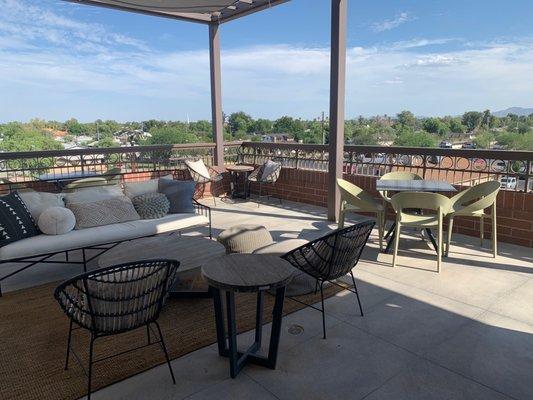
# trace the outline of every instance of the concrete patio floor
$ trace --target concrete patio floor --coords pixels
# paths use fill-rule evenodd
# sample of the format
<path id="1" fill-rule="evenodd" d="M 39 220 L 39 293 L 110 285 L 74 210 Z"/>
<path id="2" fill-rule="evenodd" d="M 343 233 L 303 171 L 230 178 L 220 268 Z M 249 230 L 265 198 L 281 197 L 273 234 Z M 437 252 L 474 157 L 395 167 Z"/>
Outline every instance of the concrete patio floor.
<path id="1" fill-rule="evenodd" d="M 218 356 L 215 344 L 172 361 L 178 384 L 172 384 L 165 364 L 96 392 L 93 399 L 417 399 L 533 399 L 533 249 L 500 243 L 500 256 L 494 260 L 490 254 L 490 241 L 486 240 L 484 248 L 479 247 L 479 239 L 455 234 L 449 257 L 444 259 L 441 274 L 436 274 L 436 256 L 428 244 L 411 230 L 401 239 L 398 266 L 391 269 L 392 255 L 379 253 L 376 231 L 355 270 L 365 316 L 359 316 L 354 295 L 344 290 L 326 301 L 328 339 L 322 340 L 321 313 L 308 308 L 285 317 L 276 371 L 248 365 L 235 380 L 230 379 L 228 361 Z M 214 234 L 232 225 L 244 223 L 261 223 L 271 231 L 276 241 L 297 238 L 314 239 L 336 226 L 325 220 L 326 209 L 295 203 L 263 205 L 258 208 L 256 203 L 220 201 L 213 211 Z M 46 266 L 23 274 L 5 284 L 5 291 L 74 275 L 77 267 Z M 253 339 L 249 331 L 238 338 L 243 347 Z M 266 344 L 270 327 L 265 324 L 264 333 Z"/>

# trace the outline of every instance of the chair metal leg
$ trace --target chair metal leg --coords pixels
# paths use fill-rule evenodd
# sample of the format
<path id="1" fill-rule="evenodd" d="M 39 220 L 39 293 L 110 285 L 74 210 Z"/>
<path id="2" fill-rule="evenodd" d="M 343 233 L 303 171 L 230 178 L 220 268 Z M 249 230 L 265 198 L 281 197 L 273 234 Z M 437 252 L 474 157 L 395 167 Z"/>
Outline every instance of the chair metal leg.
<path id="1" fill-rule="evenodd" d="M 442 260 L 442 256 L 443 250 L 442 252 L 443 236 L 443 218 L 442 213 L 439 214 L 438 227 L 438 233 L 437 254 L 437 272 L 441 273 L 440 272 Z"/>
<path id="2" fill-rule="evenodd" d="M 326 331 L 325 314 L 324 297 L 323 288 L 324 282 L 322 282 L 320 283 L 321 301 L 322 308 L 321 309 L 322 315 L 323 335 L 323 339 L 326 339 Z"/>
<path id="3" fill-rule="evenodd" d="M 492 241 L 493 257 L 496 258 L 497 254 L 497 230 L 496 209 L 496 202 L 493 203 L 492 210 L 491 218 L 492 224 Z"/>
<path id="4" fill-rule="evenodd" d="M 396 262 L 398 250 L 400 235 L 401 227 L 399 222 L 397 222 L 396 225 L 395 232 L 394 243 L 393 260 L 392 265 L 393 269 L 396 265 Z"/>
<path id="5" fill-rule="evenodd" d="M 355 295 L 356 293 L 357 300 L 359 307 L 361 316 L 363 317 L 364 315 L 358 291 L 353 273 L 353 271 L 350 271 L 350 272 L 352 279 L 354 289 Z"/>
<path id="6" fill-rule="evenodd" d="M 380 253 L 383 249 L 383 232 L 384 230 L 382 213 L 381 212 L 377 212 L 376 215 L 378 222 L 378 239 L 379 241 Z"/>
<path id="7" fill-rule="evenodd" d="M 480 219 L 480 246 L 483 247 L 484 235 L 484 216 L 482 215 Z"/>
<path id="8" fill-rule="evenodd" d="M 96 338 L 92 333 L 91 335 L 89 351 L 89 355 L 88 378 L 87 400 L 90 400 L 91 396 L 92 375 L 93 356 L 94 342 Z"/>
<path id="9" fill-rule="evenodd" d="M 84 247 L 82 250 L 83 266 L 83 270 L 85 274 L 87 271 L 87 266 L 86 255 L 86 251 Z"/>
<path id="10" fill-rule="evenodd" d="M 69 359 L 71 344 L 72 332 L 73 322 L 74 321 L 70 320 L 69 327 L 69 332 L 68 336 L 67 345 L 66 358 L 64 370 L 68 370 Z"/>
<path id="11" fill-rule="evenodd" d="M 157 328 L 161 346 L 163 350 L 167 364 L 168 365 L 171 376 L 174 385 L 176 382 L 175 378 L 171 364 L 167 350 L 164 339 L 162 334 L 161 329 L 157 321 L 152 322 L 155 324 Z"/>

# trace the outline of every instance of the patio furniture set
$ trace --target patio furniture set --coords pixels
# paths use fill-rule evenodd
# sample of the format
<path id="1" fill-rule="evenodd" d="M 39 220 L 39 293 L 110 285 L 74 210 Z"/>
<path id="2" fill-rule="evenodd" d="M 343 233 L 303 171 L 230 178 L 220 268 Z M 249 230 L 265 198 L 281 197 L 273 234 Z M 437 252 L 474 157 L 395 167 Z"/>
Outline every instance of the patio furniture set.
<path id="1" fill-rule="evenodd" d="M 376 182 L 376 188 L 382 199 L 381 204 L 370 194 L 352 183 L 342 179 L 337 179 L 341 192 L 341 207 L 339 221 L 339 226 L 343 226 L 346 212 L 354 212 L 373 213 L 377 219 L 380 250 L 383 250 L 383 239 L 388 239 L 387 245 L 384 252 L 388 252 L 392 244 L 394 244 L 392 267 L 396 265 L 401 228 L 412 228 L 419 229 L 428 236 L 437 254 L 437 272 L 440 272 L 442 255 L 448 256 L 451 242 L 454 218 L 458 216 L 465 216 L 480 219 L 480 242 L 483 247 L 484 233 L 484 219 L 490 218 L 492 226 L 492 256 L 497 257 L 496 206 L 496 198 L 500 188 L 500 183 L 496 181 L 487 181 L 471 187 L 449 198 L 438 192 L 456 192 L 456 188 L 446 182 L 439 181 L 425 180 L 413 173 L 398 171 L 385 174 Z M 395 220 L 386 235 L 385 226 L 387 209 L 389 203 L 396 215 Z M 448 229 L 446 241 L 443 239 L 444 221 L 448 218 Z M 435 240 L 432 229 L 437 231 L 437 240 Z M 491 212 L 487 213 L 488 208 Z M 444 251 L 444 242 L 446 247 Z"/>

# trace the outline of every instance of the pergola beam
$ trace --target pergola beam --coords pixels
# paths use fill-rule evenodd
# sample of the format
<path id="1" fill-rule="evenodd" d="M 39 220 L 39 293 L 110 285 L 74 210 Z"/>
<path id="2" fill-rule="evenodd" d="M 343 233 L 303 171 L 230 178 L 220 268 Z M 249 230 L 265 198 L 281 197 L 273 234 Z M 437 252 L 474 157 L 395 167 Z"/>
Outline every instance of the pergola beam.
<path id="1" fill-rule="evenodd" d="M 220 28 L 218 24 L 209 24 L 209 44 L 210 66 L 211 97 L 212 123 L 213 139 L 215 143 L 215 150 L 214 159 L 215 165 L 224 166 L 224 151 L 223 122 L 221 78 L 220 43 L 220 35 L 219 30 Z"/>
<path id="2" fill-rule="evenodd" d="M 331 36 L 330 111 L 329 154 L 328 187 L 328 219 L 332 221 L 337 221 L 338 217 L 340 202 L 340 192 L 336 183 L 337 178 L 342 178 L 343 174 L 344 142 L 345 98 L 346 52 L 347 3 L 348 0 L 332 0 L 331 15 Z"/>

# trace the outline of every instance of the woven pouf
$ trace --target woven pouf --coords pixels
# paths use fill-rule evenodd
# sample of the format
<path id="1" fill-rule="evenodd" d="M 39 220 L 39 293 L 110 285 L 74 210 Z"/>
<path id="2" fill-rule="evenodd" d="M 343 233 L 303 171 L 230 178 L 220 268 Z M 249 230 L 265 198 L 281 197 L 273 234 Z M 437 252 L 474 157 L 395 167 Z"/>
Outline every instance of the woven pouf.
<path id="1" fill-rule="evenodd" d="M 234 226 L 222 232 L 217 239 L 220 243 L 224 245 L 227 254 L 238 253 L 251 253 L 257 249 L 273 243 L 273 239 L 271 235 L 265 227 L 260 225 L 250 225 L 240 225 Z"/>
<path id="2" fill-rule="evenodd" d="M 286 288 L 286 296 L 298 296 L 308 294 L 314 292 L 316 289 L 316 279 L 305 273 L 295 268 L 295 272 L 291 281 Z M 289 239 L 262 247 L 254 251 L 253 254 L 275 255 L 279 257 L 309 242 L 307 240 L 299 239 Z"/>

